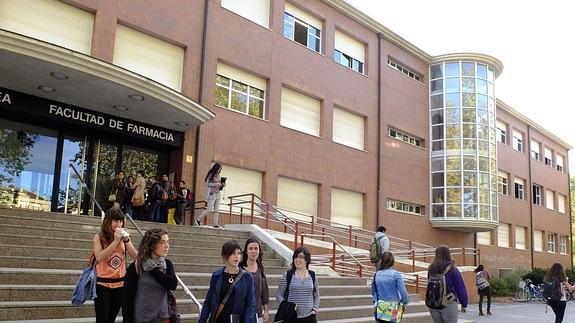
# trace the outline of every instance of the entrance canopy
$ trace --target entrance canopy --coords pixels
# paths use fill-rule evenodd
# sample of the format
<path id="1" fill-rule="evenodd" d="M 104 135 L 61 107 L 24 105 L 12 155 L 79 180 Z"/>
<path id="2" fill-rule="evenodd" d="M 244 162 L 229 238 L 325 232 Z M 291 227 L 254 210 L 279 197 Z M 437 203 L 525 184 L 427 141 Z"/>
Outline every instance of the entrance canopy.
<path id="1" fill-rule="evenodd" d="M 131 71 L 77 52 L 4 30 L 0 30 L 0 87 L 79 107 L 176 131 L 184 131 L 202 124 L 213 118 L 214 114 L 189 98 L 174 90 Z"/>

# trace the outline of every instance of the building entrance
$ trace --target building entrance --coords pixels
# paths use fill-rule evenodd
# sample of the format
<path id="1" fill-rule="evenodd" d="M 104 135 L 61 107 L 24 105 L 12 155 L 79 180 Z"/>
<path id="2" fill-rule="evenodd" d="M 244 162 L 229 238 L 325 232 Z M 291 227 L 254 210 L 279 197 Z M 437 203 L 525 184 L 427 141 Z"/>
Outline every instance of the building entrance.
<path id="1" fill-rule="evenodd" d="M 76 174 L 70 170 L 70 164 L 76 168 L 103 208 L 109 207 L 111 203 L 108 199 L 114 177 L 121 170 L 125 172 L 125 181 L 130 176 L 134 176 L 138 170 L 143 170 L 147 176 L 167 172 L 168 154 L 167 150 L 155 150 L 141 147 L 133 142 L 124 142 L 122 138 L 114 140 L 109 138 L 73 133 L 68 130 L 56 130 L 8 120 L 0 119 L 0 206 L 5 207 L 83 214 L 99 215 L 94 203 L 83 189 L 80 181 Z"/>

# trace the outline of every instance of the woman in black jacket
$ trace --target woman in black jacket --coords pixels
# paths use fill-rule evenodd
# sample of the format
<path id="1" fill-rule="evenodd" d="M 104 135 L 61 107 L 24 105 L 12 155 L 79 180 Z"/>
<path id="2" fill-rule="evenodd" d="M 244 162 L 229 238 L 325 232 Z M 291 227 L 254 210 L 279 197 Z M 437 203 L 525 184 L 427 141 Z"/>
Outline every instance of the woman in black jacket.
<path id="1" fill-rule="evenodd" d="M 146 322 L 155 322 L 168 323 L 170 316 L 168 296 L 170 290 L 175 290 L 177 286 L 177 280 L 172 262 L 165 258 L 169 250 L 169 240 L 168 233 L 162 229 L 149 229 L 145 234 L 140 243 L 138 256 L 135 262 L 130 265 L 127 272 L 125 280 L 122 307 L 123 323 Z"/>

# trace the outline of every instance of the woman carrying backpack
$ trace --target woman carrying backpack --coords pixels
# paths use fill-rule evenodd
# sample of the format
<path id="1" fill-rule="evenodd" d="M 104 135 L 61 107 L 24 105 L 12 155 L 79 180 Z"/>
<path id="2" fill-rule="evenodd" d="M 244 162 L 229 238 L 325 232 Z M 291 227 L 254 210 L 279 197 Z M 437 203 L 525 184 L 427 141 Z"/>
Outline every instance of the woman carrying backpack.
<path id="1" fill-rule="evenodd" d="M 409 302 L 407 291 L 401 274 L 392 268 L 394 264 L 394 257 L 391 252 L 385 251 L 381 256 L 379 264 L 379 268 L 374 277 L 371 287 L 371 292 L 375 306 L 377 306 L 376 311 L 376 322 L 385 322 L 377 317 L 395 319 L 401 319 L 402 314 L 398 314 L 393 318 L 394 309 L 402 313 L 405 311 L 405 307 Z"/>
<path id="2" fill-rule="evenodd" d="M 546 273 L 544 280 L 546 285 L 550 283 L 554 280 L 556 281 L 555 284 L 559 285 L 560 291 L 560 296 L 559 300 L 549 300 L 548 303 L 553 310 L 555 314 L 555 323 L 559 323 L 563 322 L 564 315 L 566 307 L 566 293 L 567 291 L 571 292 L 575 290 L 575 286 L 571 286 L 568 281 L 564 270 L 562 264 L 558 263 L 554 263 Z"/>
<path id="3" fill-rule="evenodd" d="M 426 293 L 426 304 L 429 308 L 430 313 L 433 319 L 434 323 L 457 323 L 458 319 L 458 307 L 457 300 L 461 305 L 461 311 L 465 314 L 468 303 L 468 298 L 462 276 L 455 264 L 448 246 L 440 245 L 435 249 L 435 258 L 428 268 L 428 285 Z M 441 292 L 444 286 L 438 286 L 445 283 L 446 295 Z M 435 289 L 431 288 L 436 285 Z"/>
<path id="4" fill-rule="evenodd" d="M 491 306 L 491 292 L 489 280 L 492 278 L 488 270 L 484 269 L 484 267 L 481 263 L 474 271 L 476 274 L 476 285 L 478 289 L 478 293 L 480 297 L 479 304 L 479 315 L 482 316 L 484 315 L 482 309 L 484 295 L 487 297 L 487 315 L 492 315 L 490 310 Z"/>

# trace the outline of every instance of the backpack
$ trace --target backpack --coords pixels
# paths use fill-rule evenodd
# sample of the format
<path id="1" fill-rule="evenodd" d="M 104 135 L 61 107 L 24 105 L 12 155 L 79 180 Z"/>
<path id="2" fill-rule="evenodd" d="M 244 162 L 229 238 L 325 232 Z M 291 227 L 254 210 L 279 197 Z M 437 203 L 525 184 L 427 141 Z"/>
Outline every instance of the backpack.
<path id="1" fill-rule="evenodd" d="M 169 199 L 172 200 L 177 200 L 177 191 L 174 185 L 175 184 L 171 184 L 170 186 Z"/>
<path id="2" fill-rule="evenodd" d="M 168 194 L 164 189 L 159 186 L 158 187 L 158 194 L 160 198 L 159 199 L 163 202 L 167 201 L 168 199 Z"/>
<path id="3" fill-rule="evenodd" d="M 375 236 L 369 248 L 370 262 L 374 263 L 378 262 L 382 253 L 380 240 L 384 237 L 383 236 L 379 236 L 381 237 L 375 238 Z"/>
<path id="4" fill-rule="evenodd" d="M 192 203 L 193 201 L 193 195 L 192 191 L 188 189 L 187 192 L 186 199 L 188 203 Z"/>
<path id="5" fill-rule="evenodd" d="M 291 270 L 289 270 L 286 275 L 286 289 L 284 293 L 284 299 L 288 300 L 287 299 L 289 295 L 289 288 L 293 275 L 295 275 L 295 271 Z M 310 275 L 312 279 L 313 285 L 313 292 L 315 295 L 316 289 L 316 276 L 314 271 L 308 270 Z"/>
<path id="6" fill-rule="evenodd" d="M 452 303 L 456 300 L 456 296 L 453 291 L 447 292 L 446 273 L 450 270 L 451 266 L 447 266 L 449 267 L 442 273 L 434 274 L 429 276 L 426 290 L 425 301 L 426 306 L 433 309 L 442 309 L 446 306 Z"/>
<path id="7" fill-rule="evenodd" d="M 476 274 L 476 285 L 480 291 L 490 286 L 490 284 L 486 278 L 485 279 L 485 275 L 483 271 L 482 271 Z"/>
<path id="8" fill-rule="evenodd" d="M 549 280 L 543 284 L 543 298 L 545 299 L 546 303 L 560 301 L 562 297 L 562 294 L 561 283 L 558 278 L 553 277 Z"/>

